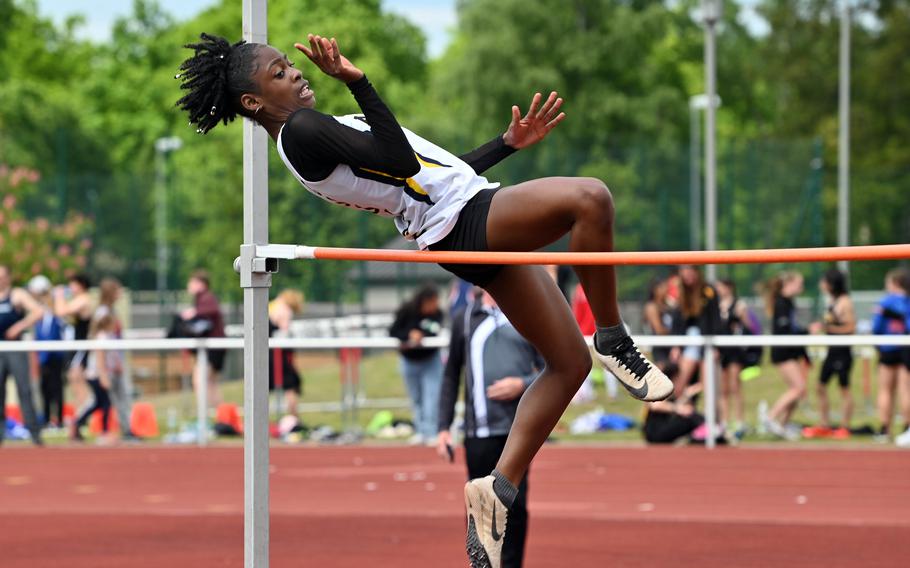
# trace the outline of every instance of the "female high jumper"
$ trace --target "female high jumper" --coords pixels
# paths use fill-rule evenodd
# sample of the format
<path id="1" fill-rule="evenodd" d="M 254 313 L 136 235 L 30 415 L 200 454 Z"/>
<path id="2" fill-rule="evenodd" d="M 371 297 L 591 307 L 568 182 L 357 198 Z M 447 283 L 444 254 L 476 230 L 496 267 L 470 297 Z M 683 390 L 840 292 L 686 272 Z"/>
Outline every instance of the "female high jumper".
<path id="1" fill-rule="evenodd" d="M 277 143 L 277 150 L 288 169 L 308 191 L 331 203 L 392 218 L 399 232 L 422 249 L 466 251 L 534 251 L 570 233 L 570 250 L 580 252 L 613 251 L 614 207 L 611 193 L 600 180 L 579 178 L 542 178 L 502 189 L 481 174 L 516 151 L 540 142 L 565 117 L 555 91 L 545 101 L 536 93 L 525 116 L 516 105 L 506 132 L 468 154 L 456 156 L 401 127 L 362 71 L 341 54 L 336 40 L 309 34 L 307 46 L 299 43 L 294 46 L 325 74 L 346 84 L 364 114 L 334 117 L 315 111 L 316 97 L 311 86 L 284 53 L 268 45 L 235 42 L 203 33 L 199 43 L 187 45 L 195 54 L 182 63 L 178 77 L 187 93 L 177 102 L 201 134 L 240 115 L 257 121 Z M 521 399 L 511 433 L 495 470 L 487 477 L 470 481 L 464 488 L 468 519 L 467 550 L 473 568 L 498 568 L 507 513 L 525 471 L 587 375 L 592 363 L 588 349 L 566 301 L 553 281 L 539 266 L 442 264 L 446 270 L 489 291 L 510 321 L 544 356 L 546 368 Z M 580 266 L 575 268 L 596 318 L 595 353 L 603 365 L 618 378 L 635 399 L 654 401 L 668 397 L 674 388 L 670 380 L 638 351 L 622 324 L 617 301 L 616 275 L 613 266 Z"/>

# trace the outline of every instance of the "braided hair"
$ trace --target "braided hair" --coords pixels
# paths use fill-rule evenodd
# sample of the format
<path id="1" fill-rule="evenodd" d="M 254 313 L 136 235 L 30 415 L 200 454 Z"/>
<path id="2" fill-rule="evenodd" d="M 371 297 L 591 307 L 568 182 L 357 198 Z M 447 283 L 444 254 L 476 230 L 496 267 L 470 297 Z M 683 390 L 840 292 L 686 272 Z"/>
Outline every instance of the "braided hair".
<path id="1" fill-rule="evenodd" d="M 182 80 L 180 88 L 189 92 L 177 101 L 176 105 L 189 114 L 190 125 L 197 124 L 197 133 L 205 134 L 220 122 L 227 124 L 235 119 L 237 115 L 251 116 L 240 104 L 240 97 L 246 93 L 258 93 L 257 86 L 252 77 L 256 70 L 255 58 L 260 44 L 247 43 L 242 40 L 232 44 L 225 38 L 202 33 L 199 42 L 185 45 L 186 48 L 194 50 L 194 55 L 183 62 L 179 67 L 180 71 L 174 78 Z"/>

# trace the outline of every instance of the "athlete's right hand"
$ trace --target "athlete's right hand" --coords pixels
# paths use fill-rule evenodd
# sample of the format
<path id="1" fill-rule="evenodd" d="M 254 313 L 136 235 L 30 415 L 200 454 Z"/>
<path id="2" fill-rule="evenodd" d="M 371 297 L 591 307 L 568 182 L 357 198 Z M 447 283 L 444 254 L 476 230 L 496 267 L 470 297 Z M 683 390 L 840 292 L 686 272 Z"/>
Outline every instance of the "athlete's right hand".
<path id="1" fill-rule="evenodd" d="M 364 73 L 350 62 L 346 57 L 342 55 L 335 38 L 328 39 L 317 35 L 308 34 L 309 47 L 299 43 L 295 43 L 295 47 L 300 51 L 324 73 L 345 83 L 350 83 L 363 77 Z"/>

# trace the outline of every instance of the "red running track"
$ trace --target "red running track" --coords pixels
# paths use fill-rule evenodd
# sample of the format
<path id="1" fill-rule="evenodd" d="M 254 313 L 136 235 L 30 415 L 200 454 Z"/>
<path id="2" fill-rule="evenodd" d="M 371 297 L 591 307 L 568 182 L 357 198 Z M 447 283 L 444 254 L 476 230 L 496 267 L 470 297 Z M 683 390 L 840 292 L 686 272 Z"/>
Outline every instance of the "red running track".
<path id="1" fill-rule="evenodd" d="M 531 523 L 526 567 L 607 567 L 904 567 L 910 555 L 910 452 L 884 451 L 731 449 L 663 448 L 546 447 L 534 464 L 530 478 Z M 235 447 L 200 449 L 153 447 L 113 448 L 0 448 L 0 568 L 243 567 L 243 510 L 242 449 Z M 280 447 L 272 449 L 272 567 L 463 567 L 462 466 L 441 463 L 429 449 L 392 447 L 317 448 Z"/>

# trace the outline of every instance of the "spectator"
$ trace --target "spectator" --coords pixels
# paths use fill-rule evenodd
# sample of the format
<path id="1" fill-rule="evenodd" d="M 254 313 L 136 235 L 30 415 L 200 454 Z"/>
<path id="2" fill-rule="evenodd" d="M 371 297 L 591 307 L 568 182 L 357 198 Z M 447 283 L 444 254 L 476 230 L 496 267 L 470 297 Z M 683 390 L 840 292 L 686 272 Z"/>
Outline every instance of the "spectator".
<path id="1" fill-rule="evenodd" d="M 451 457 L 452 447 L 451 429 L 462 370 L 465 369 L 465 437 L 464 441 L 469 480 L 480 477 L 495 469 L 513 422 L 520 397 L 531 384 L 545 364 L 541 356 L 514 328 L 499 309 L 491 295 L 476 287 L 475 299 L 453 317 L 450 348 L 439 405 L 437 452 L 444 457 Z M 510 510 L 502 557 L 502 568 L 518 568 L 522 565 L 528 522 L 527 504 L 528 480 L 527 472 L 518 487 L 518 493 L 513 506 Z"/>
<path id="2" fill-rule="evenodd" d="M 818 393 L 820 416 L 820 424 L 816 427 L 805 428 L 803 432 L 806 437 L 833 437 L 837 439 L 847 439 L 851 435 L 849 430 L 853 407 L 853 400 L 850 388 L 850 375 L 853 363 L 851 346 L 830 346 L 819 376 Z M 849 296 L 846 277 L 842 272 L 836 269 L 830 269 L 824 275 L 819 285 L 827 300 L 827 308 L 823 322 L 816 322 L 811 328 L 814 333 L 824 332 L 831 335 L 849 335 L 856 332 L 856 318 L 853 303 Z M 843 406 L 842 419 L 839 429 L 831 430 L 830 407 L 827 391 L 828 381 L 837 374 Z"/>
<path id="3" fill-rule="evenodd" d="M 275 361 L 276 357 L 280 360 L 281 370 L 281 388 L 283 392 L 285 411 L 286 415 L 297 416 L 299 401 L 302 391 L 302 380 L 294 365 L 294 353 L 292 349 L 283 348 L 273 350 L 269 359 L 269 382 L 270 390 L 275 389 Z M 269 322 L 270 336 L 277 337 L 289 337 L 291 324 L 295 315 L 302 314 L 304 305 L 304 297 L 301 291 L 290 289 L 285 289 L 269 305 Z"/>
<path id="4" fill-rule="evenodd" d="M 62 428 L 64 424 L 63 418 L 64 402 L 64 374 L 65 353 L 61 351 L 41 351 L 37 353 L 38 364 L 40 369 L 41 391 L 43 406 L 43 414 L 46 427 Z M 36 323 L 34 332 L 36 341 L 58 341 L 63 339 L 64 325 L 63 321 L 55 315 L 52 306 L 52 284 L 44 275 L 39 275 L 32 278 L 28 284 L 28 290 L 42 306 L 43 310 L 42 318 Z"/>
<path id="5" fill-rule="evenodd" d="M 644 327 L 646 332 L 656 336 L 672 334 L 673 327 L 677 327 L 678 313 L 670 304 L 668 294 L 669 288 L 667 278 L 655 278 L 650 283 L 647 300 L 644 305 L 643 312 Z M 671 347 L 653 347 L 652 352 L 653 362 L 669 377 L 673 379 L 677 372 L 677 364 L 671 361 Z"/>
<path id="6" fill-rule="evenodd" d="M 879 365 L 878 370 L 879 386 L 877 403 L 880 422 L 880 429 L 876 439 L 887 442 L 891 435 L 891 423 L 894 412 L 894 397 L 896 389 L 900 398 L 900 409 L 905 428 L 910 428 L 910 375 L 907 368 L 902 369 L 908 361 L 903 360 L 901 346 L 884 344 L 878 346 L 879 356 Z M 910 299 L 908 299 L 908 288 L 910 288 L 910 274 L 902 269 L 895 269 L 888 272 L 885 278 L 885 288 L 886 294 L 879 302 L 873 321 L 873 333 L 880 335 L 904 335 L 908 333 L 908 312 L 910 312 Z"/>
<path id="7" fill-rule="evenodd" d="M 643 432 L 646 442 L 653 444 L 672 444 L 681 439 L 692 434 L 698 428 L 704 424 L 704 417 L 696 412 L 692 399 L 702 390 L 700 382 L 685 388 L 681 396 L 675 399 L 649 403 L 646 406 L 646 414 L 643 426 Z"/>
<path id="8" fill-rule="evenodd" d="M 743 347 L 724 347 L 719 349 L 721 368 L 721 377 L 719 406 L 721 423 L 726 427 L 733 428 L 733 437 L 741 440 L 745 433 L 744 410 L 744 401 L 740 376 L 743 369 L 757 364 L 761 356 L 761 348 L 757 350 Z M 731 279 L 722 279 L 717 282 L 716 289 L 718 293 L 721 333 L 732 335 L 740 335 L 751 334 L 749 309 L 745 302 L 737 296 L 736 285 Z M 735 426 L 733 421 L 735 415 Z"/>
<path id="9" fill-rule="evenodd" d="M 93 394 L 93 401 L 81 411 L 72 429 L 71 438 L 79 441 L 83 440 L 81 429 L 96 411 L 101 411 L 101 435 L 98 442 L 107 443 L 111 442 L 110 431 L 111 390 L 115 380 L 119 380 L 118 375 L 122 375 L 122 360 L 119 352 L 115 350 L 93 350 L 89 353 L 86 371 L 87 383 Z M 115 339 L 118 331 L 118 323 L 112 311 L 103 309 L 92 321 L 89 335 L 90 339 L 101 341 Z"/>
<path id="10" fill-rule="evenodd" d="M 42 318 L 44 309 L 24 290 L 12 286 L 12 275 L 8 266 L 0 265 L 0 341 L 17 341 L 25 331 Z M 2 443 L 6 427 L 6 378 L 11 374 L 15 380 L 20 406 L 25 424 L 35 445 L 41 445 L 40 429 L 34 407 L 30 382 L 28 353 L 22 352 L 0 352 L 0 445 Z"/>
<path id="11" fill-rule="evenodd" d="M 89 278 L 84 274 L 75 274 L 68 279 L 68 287 L 58 287 L 55 291 L 54 311 L 57 316 L 64 319 L 69 318 L 72 329 L 72 339 L 79 340 L 84 340 L 88 338 L 90 324 L 93 312 L 93 303 L 89 292 L 90 284 Z M 87 352 L 80 350 L 75 352 L 71 360 L 67 372 L 67 376 L 74 398 L 77 407 L 83 407 L 87 402 L 89 391 L 85 381 L 85 370 L 87 363 Z"/>
<path id="12" fill-rule="evenodd" d="M 208 275 L 204 270 L 196 270 L 191 275 L 187 284 L 187 290 L 193 299 L 193 307 L 181 311 L 181 318 L 188 323 L 192 323 L 198 337 L 225 337 L 224 322 L 218 299 L 210 289 L 210 283 Z M 198 397 L 198 389 L 203 388 L 207 389 L 207 401 L 209 405 L 216 406 L 222 401 L 218 387 L 219 375 L 223 369 L 225 358 L 225 351 L 220 349 L 209 349 L 207 354 L 209 366 L 207 385 L 201 385 L 202 378 L 195 364 L 193 370 L 193 385 Z"/>
<path id="13" fill-rule="evenodd" d="M 394 322 L 389 330 L 390 335 L 400 340 L 401 370 L 411 400 L 416 432 L 410 441 L 415 444 L 432 443 L 437 431 L 440 386 L 442 382 L 443 366 L 439 348 L 422 347 L 421 343 L 424 338 L 438 335 L 442 328 L 442 313 L 439 306 L 439 292 L 433 285 L 427 285 L 418 290 L 414 297 L 402 305 L 397 312 Z"/>
<path id="14" fill-rule="evenodd" d="M 452 317 L 454 313 L 464 308 L 469 302 L 473 300 L 473 284 L 455 276 L 452 280 L 449 295 L 449 316 Z"/>
<path id="15" fill-rule="evenodd" d="M 704 281 L 700 271 L 696 266 L 686 265 L 679 268 L 679 302 L 681 330 L 688 336 L 696 336 L 718 334 L 721 330 L 718 299 L 715 289 Z M 675 387 L 674 391 L 677 397 L 681 396 L 684 390 L 692 381 L 703 362 L 702 348 L 694 346 L 686 346 L 678 357 L 679 372 L 674 381 Z"/>
<path id="16" fill-rule="evenodd" d="M 771 408 L 766 421 L 765 428 L 774 435 L 793 440 L 800 438 L 800 432 L 789 426 L 789 422 L 799 402 L 805 395 L 808 376 L 809 359 L 805 347 L 772 347 L 771 358 L 788 387 Z M 784 272 L 768 281 L 766 292 L 766 310 L 772 321 L 772 332 L 776 335 L 795 335 L 806 334 L 807 330 L 798 324 L 794 300 L 803 290 L 803 276 L 796 272 Z"/>
<path id="17" fill-rule="evenodd" d="M 132 394 L 129 383 L 122 371 L 118 372 L 109 372 L 110 384 L 108 388 L 108 394 L 116 413 L 123 437 L 130 439 L 134 438 L 130 428 L 130 420 L 132 405 Z M 99 304 L 93 316 L 93 323 L 107 317 L 113 318 L 112 329 L 108 335 L 112 339 L 122 339 L 122 323 L 115 309 L 115 305 L 122 295 L 122 286 L 116 278 L 103 278 L 99 285 L 100 295 Z M 108 351 L 111 361 L 122 362 L 122 354 L 119 352 Z"/>

